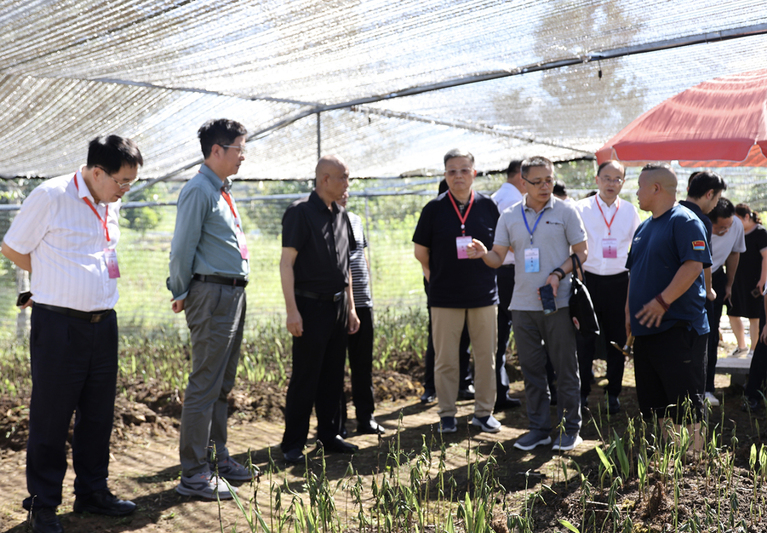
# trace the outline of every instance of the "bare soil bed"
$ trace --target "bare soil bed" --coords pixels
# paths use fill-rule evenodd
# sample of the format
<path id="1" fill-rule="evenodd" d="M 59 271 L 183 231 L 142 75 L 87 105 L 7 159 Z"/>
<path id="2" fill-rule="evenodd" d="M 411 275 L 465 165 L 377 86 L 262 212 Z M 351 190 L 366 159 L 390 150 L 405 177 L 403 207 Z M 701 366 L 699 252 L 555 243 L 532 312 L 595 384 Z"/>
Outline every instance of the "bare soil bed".
<path id="1" fill-rule="evenodd" d="M 533 531 L 568 531 L 559 520 L 566 520 L 585 531 L 601 531 L 610 512 L 609 482 L 600 488 L 599 457 L 595 449 L 613 430 L 622 436 L 630 420 L 638 416 L 632 366 L 628 364 L 622 396 L 623 412 L 607 419 L 600 388 L 594 385 L 590 401 L 592 408 L 584 411 L 583 446 L 561 454 L 543 446 L 526 453 L 511 447 L 528 426 L 524 407 L 496 415 L 504 427 L 498 434 L 479 433 L 468 427 L 474 403 L 470 401 L 459 402 L 459 433 L 445 437 L 449 452 L 444 472 L 454 480 L 460 500 L 471 488 L 467 474 L 467 451 L 488 454 L 497 442 L 504 447 L 495 451 L 495 475 L 503 488 L 497 492 L 493 530 L 507 532 L 505 512 L 513 512 L 527 519 Z M 232 502 L 206 502 L 178 495 L 174 490 L 181 472 L 176 451 L 181 403 L 179 392 L 157 394 L 153 383 L 123 383 L 116 406 L 110 469 L 110 487 L 116 495 L 134 500 L 140 508 L 133 516 L 118 519 L 72 513 L 74 472 L 69 467 L 65 481 L 63 503 L 58 509 L 66 532 L 121 531 L 188 532 L 248 530 L 241 512 Z M 742 389 L 729 386 L 729 377 L 716 376 L 723 406 L 712 409 L 711 422 L 726 437 L 720 452 L 733 460 L 728 480 L 706 465 L 684 464 L 685 473 L 679 490 L 652 467 L 648 473 L 648 489 L 642 492 L 635 478 L 625 481 L 614 497 L 622 517 L 630 517 L 633 531 L 675 531 L 675 523 L 715 510 L 722 517 L 733 517 L 729 531 L 767 531 L 767 520 L 744 504 L 755 491 L 749 467 L 750 447 L 767 441 L 765 414 L 751 415 L 740 410 Z M 257 500 L 268 524 L 272 523 L 269 483 L 284 484 L 300 494 L 305 492 L 305 466 L 284 466 L 279 450 L 285 389 L 266 383 L 244 383 L 241 379 L 230 399 L 230 450 L 240 462 L 249 459 L 265 473 L 273 463 L 279 470 L 239 489 L 243 498 Z M 353 406 L 349 404 L 349 439 L 361 448 L 350 461 L 368 491 L 374 479 L 380 479 L 393 447 L 402 451 L 405 464 L 426 443 L 431 446 L 438 438 L 435 423 L 439 421 L 436 404 L 423 405 L 417 400 L 421 392 L 419 368 L 406 373 L 376 373 L 377 419 L 390 430 L 384 437 L 354 435 Z M 0 399 L 0 531 L 26 532 L 26 515 L 20 504 L 26 494 L 24 469 L 27 420 L 26 400 Z M 327 455 L 324 462 L 311 454 L 310 469 L 323 472 L 334 488 L 345 477 L 350 463 L 349 456 Z M 347 492 L 339 488 L 336 500 L 337 514 L 350 531 L 359 531 L 354 517 L 357 511 Z M 512 360 L 512 395 L 524 399 L 523 384 Z M 603 374 L 603 361 L 597 368 L 597 374 Z"/>

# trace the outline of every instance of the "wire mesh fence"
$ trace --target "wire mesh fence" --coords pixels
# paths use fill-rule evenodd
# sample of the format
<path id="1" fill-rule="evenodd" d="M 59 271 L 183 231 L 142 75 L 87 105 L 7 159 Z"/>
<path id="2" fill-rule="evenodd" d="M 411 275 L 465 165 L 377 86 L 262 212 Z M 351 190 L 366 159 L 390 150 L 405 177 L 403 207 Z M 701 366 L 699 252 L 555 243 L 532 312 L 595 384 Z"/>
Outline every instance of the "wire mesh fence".
<path id="1" fill-rule="evenodd" d="M 171 311 L 170 294 L 166 287 L 170 246 L 175 225 L 176 211 L 175 202 L 184 181 L 160 182 L 133 194 L 121 210 L 121 239 L 118 249 L 121 277 L 118 284 L 120 299 L 116 307 L 121 333 L 145 336 L 162 331 L 186 337 L 187 331 L 183 313 L 177 315 Z M 362 218 L 367 239 L 374 304 L 377 309 L 390 308 L 396 311 L 426 305 L 421 268 L 413 256 L 412 236 L 422 207 L 437 194 L 437 186 L 442 176 L 418 176 L 406 178 L 357 179 L 352 182 L 350 199 L 347 208 Z M 279 271 L 282 214 L 293 200 L 310 193 L 312 186 L 311 180 L 235 181 L 232 189 L 241 214 L 251 256 L 250 282 L 246 290 L 248 297 L 247 326 L 253 326 L 266 317 L 273 320 L 275 314 L 285 314 Z M 15 305 L 17 292 L 29 281 L 4 257 L 0 256 L 0 340 L 8 340 L 23 335 L 27 327 L 28 310 L 20 314 Z M 767 205 L 765 184 L 767 169 L 721 169 L 731 187 L 726 194 L 735 202 L 748 201 L 755 210 L 763 210 Z M 567 184 L 570 195 L 577 199 L 593 188 L 593 161 L 557 164 L 557 173 Z M 6 190 L 0 192 L 0 203 L 17 204 L 41 181 L 20 179 L 1 182 Z M 506 177 L 501 174 L 478 175 L 474 189 L 487 193 L 497 190 Z M 15 215 L 17 206 L 0 205 L 0 235 L 4 235 Z M 622 195 L 626 199 L 633 200 L 639 168 L 629 168 Z M 693 169 L 678 169 L 680 178 L 679 197 L 684 194 L 683 178 Z"/>

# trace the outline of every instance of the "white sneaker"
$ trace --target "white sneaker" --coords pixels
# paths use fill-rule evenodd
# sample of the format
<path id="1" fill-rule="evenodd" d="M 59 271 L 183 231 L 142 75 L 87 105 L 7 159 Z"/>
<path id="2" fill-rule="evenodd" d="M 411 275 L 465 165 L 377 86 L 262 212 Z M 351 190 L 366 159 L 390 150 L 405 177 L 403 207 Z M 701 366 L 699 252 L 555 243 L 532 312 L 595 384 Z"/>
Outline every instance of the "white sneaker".
<path id="1" fill-rule="evenodd" d="M 182 476 L 179 484 L 176 488 L 176 492 L 183 495 L 190 496 L 197 496 L 209 500 L 224 499 L 232 499 L 233 495 L 222 479 L 209 472 L 204 472 L 188 477 Z M 232 486 L 232 490 L 236 492 L 236 489 Z"/>
<path id="2" fill-rule="evenodd" d="M 705 401 L 709 403 L 712 407 L 716 407 L 720 405 L 720 402 L 713 393 L 709 392 L 705 392 Z"/>
<path id="3" fill-rule="evenodd" d="M 730 355 L 730 357 L 742 357 L 747 355 L 749 351 L 749 349 L 745 347 L 743 348 L 738 348 L 736 347 Z"/>

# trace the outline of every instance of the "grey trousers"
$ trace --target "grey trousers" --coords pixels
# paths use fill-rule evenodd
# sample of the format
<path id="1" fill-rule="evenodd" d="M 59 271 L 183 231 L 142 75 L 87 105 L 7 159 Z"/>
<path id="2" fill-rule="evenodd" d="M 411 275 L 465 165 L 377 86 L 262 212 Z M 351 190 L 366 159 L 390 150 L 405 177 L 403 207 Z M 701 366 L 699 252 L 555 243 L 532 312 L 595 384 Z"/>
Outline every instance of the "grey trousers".
<path id="1" fill-rule="evenodd" d="M 192 343 L 192 367 L 184 399 L 181 421 L 180 440 L 180 459 L 183 476 L 191 476 L 209 470 L 208 461 L 214 445 L 218 459 L 227 457 L 227 397 L 234 384 L 240 352 L 246 309 L 246 299 L 244 288 L 204 282 L 193 280 L 185 303 L 185 313 Z"/>
<path id="2" fill-rule="evenodd" d="M 542 311 L 526 311 L 512 310 L 513 329 L 520 363 L 524 378 L 529 429 L 549 433 L 552 428 L 550 413 L 550 394 L 547 381 L 546 358 L 548 352 L 557 375 L 558 402 L 557 407 L 557 425 L 564 417 L 564 427 L 567 435 L 579 433 L 582 421 L 580 406 L 580 381 L 576 348 L 575 329 L 569 315 L 569 310 L 565 307 L 546 317 Z"/>

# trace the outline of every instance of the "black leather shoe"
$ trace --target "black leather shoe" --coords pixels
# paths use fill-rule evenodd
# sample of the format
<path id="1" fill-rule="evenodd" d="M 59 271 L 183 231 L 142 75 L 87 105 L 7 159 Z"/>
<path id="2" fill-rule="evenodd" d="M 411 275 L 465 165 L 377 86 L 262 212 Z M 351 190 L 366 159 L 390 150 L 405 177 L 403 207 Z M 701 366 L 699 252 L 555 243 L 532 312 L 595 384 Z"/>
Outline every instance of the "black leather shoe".
<path id="1" fill-rule="evenodd" d="M 506 396 L 505 398 L 495 404 L 494 412 L 498 412 L 513 408 L 519 407 L 523 404 L 519 399 Z"/>
<path id="2" fill-rule="evenodd" d="M 386 430 L 384 427 L 377 423 L 377 422 L 372 416 L 369 420 L 363 421 L 358 422 L 357 431 L 358 434 L 384 434 Z"/>
<path id="3" fill-rule="evenodd" d="M 299 464 L 305 462 L 305 457 L 301 449 L 294 449 L 283 453 L 284 460 L 288 463 L 293 464 Z"/>
<path id="4" fill-rule="evenodd" d="M 93 514 L 98 514 L 110 516 L 124 516 L 133 513 L 136 509 L 136 504 L 131 501 L 122 500 L 116 497 L 107 489 L 101 489 L 83 497 L 76 497 L 73 507 L 74 513 L 81 513 L 86 511 Z"/>
<path id="5" fill-rule="evenodd" d="M 757 399 L 745 397 L 741 407 L 741 411 L 746 412 L 757 412 L 761 409 L 762 405 L 761 399 Z"/>
<path id="6" fill-rule="evenodd" d="M 317 446 L 318 448 L 322 447 L 326 453 L 337 453 L 352 454 L 357 453 L 359 449 L 357 446 L 347 442 L 339 436 L 336 436 L 327 442 L 317 441 Z"/>
<path id="7" fill-rule="evenodd" d="M 425 389 L 424 393 L 422 394 L 420 398 L 420 402 L 425 404 L 434 402 L 436 399 L 436 391 L 435 391 L 431 389 Z"/>
<path id="8" fill-rule="evenodd" d="M 56 514 L 55 508 L 45 507 L 31 511 L 31 519 L 32 531 L 35 533 L 63 533 L 64 531 Z"/>
<path id="9" fill-rule="evenodd" d="M 475 390 L 473 385 L 469 385 L 466 389 L 459 389 L 458 395 L 458 399 L 463 400 L 471 400 L 475 398 Z"/>
<path id="10" fill-rule="evenodd" d="M 346 439 L 348 437 L 348 433 L 347 429 L 345 425 L 342 425 L 340 430 L 339 432 L 339 436 L 340 436 L 344 439 Z"/>
<path id="11" fill-rule="evenodd" d="M 620 413 L 621 409 L 619 398 L 616 396 L 608 395 L 608 403 L 607 408 L 608 414 L 613 415 Z"/>

